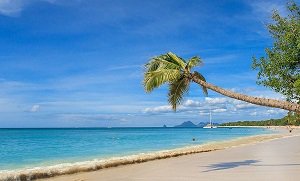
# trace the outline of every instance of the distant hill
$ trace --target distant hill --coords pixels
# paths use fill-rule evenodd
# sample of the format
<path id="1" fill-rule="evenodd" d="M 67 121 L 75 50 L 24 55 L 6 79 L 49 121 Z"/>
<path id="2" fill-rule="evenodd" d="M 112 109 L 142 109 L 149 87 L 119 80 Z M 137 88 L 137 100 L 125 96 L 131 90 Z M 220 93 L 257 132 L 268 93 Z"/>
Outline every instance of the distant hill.
<path id="1" fill-rule="evenodd" d="M 194 122 L 189 121 L 185 121 L 187 122 L 184 122 L 179 125 L 173 126 L 176 127 L 196 127 L 198 126 L 193 123 Z"/>
<path id="2" fill-rule="evenodd" d="M 199 122 L 201 123 L 197 124 L 197 127 L 203 127 L 207 125 L 208 124 L 210 123 L 208 122 Z"/>
<path id="3" fill-rule="evenodd" d="M 208 124 L 210 123 L 208 122 L 201 122 L 197 124 L 194 124 L 194 123 L 190 121 L 185 121 L 187 122 L 184 122 L 179 125 L 173 126 L 176 127 L 203 127 L 207 125 Z M 216 126 L 220 125 L 217 123 L 216 123 L 212 123 Z"/>

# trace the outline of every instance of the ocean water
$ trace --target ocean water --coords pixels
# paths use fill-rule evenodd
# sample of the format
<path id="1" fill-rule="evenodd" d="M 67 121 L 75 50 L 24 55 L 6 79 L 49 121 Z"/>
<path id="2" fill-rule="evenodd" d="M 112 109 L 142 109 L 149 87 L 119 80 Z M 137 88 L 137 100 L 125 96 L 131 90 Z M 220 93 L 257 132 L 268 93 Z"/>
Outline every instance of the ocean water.
<path id="1" fill-rule="evenodd" d="M 70 128 L 66 129 L 0 129 L 0 171 L 6 170 L 30 168 L 41 166 L 48 166 L 63 163 L 69 163 L 97 159 L 105 159 L 118 156 L 126 156 L 140 153 L 144 153 L 187 146 L 231 139 L 248 136 L 273 133 L 271 130 L 260 128 L 235 128 L 231 129 L 227 128 L 210 129 L 196 128 Z M 191 140 L 195 137 L 195 141 Z"/>

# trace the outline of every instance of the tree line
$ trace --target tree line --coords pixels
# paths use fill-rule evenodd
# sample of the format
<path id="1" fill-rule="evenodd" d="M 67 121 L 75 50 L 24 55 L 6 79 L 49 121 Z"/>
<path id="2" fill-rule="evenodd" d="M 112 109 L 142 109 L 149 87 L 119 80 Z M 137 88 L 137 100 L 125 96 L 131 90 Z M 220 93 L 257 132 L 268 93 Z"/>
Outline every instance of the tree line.
<path id="1" fill-rule="evenodd" d="M 288 115 L 282 118 L 278 119 L 273 119 L 258 121 L 246 121 L 230 122 L 221 124 L 220 126 L 287 126 L 291 125 L 296 126 L 300 126 L 300 115 L 298 114 L 293 114 L 289 113 Z"/>

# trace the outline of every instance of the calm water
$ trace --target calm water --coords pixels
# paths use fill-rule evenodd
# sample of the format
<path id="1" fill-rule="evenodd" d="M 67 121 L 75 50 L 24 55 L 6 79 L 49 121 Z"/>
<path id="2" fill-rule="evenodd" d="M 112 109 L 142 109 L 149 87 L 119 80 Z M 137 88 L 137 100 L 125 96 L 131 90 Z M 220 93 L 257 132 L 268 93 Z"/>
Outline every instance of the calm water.
<path id="1" fill-rule="evenodd" d="M 202 144 L 207 142 L 224 140 L 253 135 L 272 133 L 268 130 L 259 128 L 235 128 L 231 129 L 225 128 L 212 129 L 192 128 L 76 128 L 72 129 L 0 129 L 0 170 L 5 170 L 57 164 L 62 163 L 89 160 L 97 158 L 106 158 L 118 156 L 130 155 L 140 153 L 180 147 L 196 144 Z M 196 138 L 196 141 L 192 141 L 192 138 Z"/>

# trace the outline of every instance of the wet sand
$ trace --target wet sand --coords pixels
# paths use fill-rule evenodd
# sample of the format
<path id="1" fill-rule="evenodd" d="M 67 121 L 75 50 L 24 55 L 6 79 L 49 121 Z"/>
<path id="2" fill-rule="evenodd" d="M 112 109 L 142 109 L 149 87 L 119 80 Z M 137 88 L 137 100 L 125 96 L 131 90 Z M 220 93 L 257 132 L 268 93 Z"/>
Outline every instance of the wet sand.
<path id="1" fill-rule="evenodd" d="M 47 181 L 93 181 L 104 180 L 108 181 L 123 180 L 133 181 L 137 180 L 150 181 L 189 180 L 187 181 L 212 180 L 232 181 L 249 180 L 266 180 L 279 181 L 283 180 L 287 181 L 300 180 L 300 141 L 299 130 L 294 130 L 293 134 L 285 135 L 283 134 L 271 137 L 261 136 L 239 139 L 234 141 L 218 143 L 214 145 L 205 145 L 209 148 L 216 151 L 198 153 L 164 159 L 157 160 L 136 164 L 125 165 L 103 169 L 96 171 L 79 173 L 68 175 L 59 176 L 42 180 Z"/>

